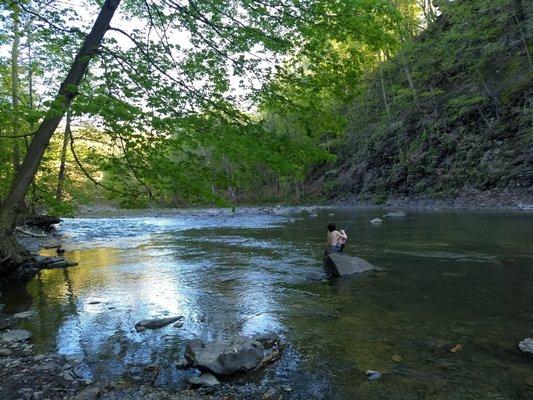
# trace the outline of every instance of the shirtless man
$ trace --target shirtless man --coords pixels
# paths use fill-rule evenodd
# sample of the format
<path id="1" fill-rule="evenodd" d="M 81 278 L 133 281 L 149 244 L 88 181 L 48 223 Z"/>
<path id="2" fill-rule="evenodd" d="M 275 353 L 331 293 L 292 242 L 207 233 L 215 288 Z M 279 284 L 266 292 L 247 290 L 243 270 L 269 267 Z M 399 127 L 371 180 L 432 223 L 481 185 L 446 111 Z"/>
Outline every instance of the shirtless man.
<path id="1" fill-rule="evenodd" d="M 348 238 L 344 230 L 336 230 L 336 224 L 332 222 L 327 225 L 328 232 L 327 235 L 327 250 L 331 251 L 342 252 L 343 249 Z"/>

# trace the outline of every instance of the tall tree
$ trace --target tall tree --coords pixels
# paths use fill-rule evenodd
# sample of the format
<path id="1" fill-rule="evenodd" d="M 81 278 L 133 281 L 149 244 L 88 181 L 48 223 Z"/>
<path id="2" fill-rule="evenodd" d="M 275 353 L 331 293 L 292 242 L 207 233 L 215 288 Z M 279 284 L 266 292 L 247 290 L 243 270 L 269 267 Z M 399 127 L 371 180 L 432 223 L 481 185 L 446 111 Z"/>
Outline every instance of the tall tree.
<path id="1" fill-rule="evenodd" d="M 22 163 L 17 172 L 8 194 L 2 203 L 2 208 L 0 216 L 0 270 L 9 268 L 15 264 L 19 263 L 27 256 L 13 236 L 18 211 L 23 207 L 25 197 L 29 187 L 34 178 L 44 153 L 53 134 L 74 98 L 78 93 L 78 86 L 87 71 L 90 62 L 102 42 L 104 36 L 110 27 L 110 23 L 121 0 L 106 0 L 103 4 L 91 31 L 86 37 L 82 46 L 76 56 L 66 77 L 62 83 L 54 100 L 34 136 Z"/>

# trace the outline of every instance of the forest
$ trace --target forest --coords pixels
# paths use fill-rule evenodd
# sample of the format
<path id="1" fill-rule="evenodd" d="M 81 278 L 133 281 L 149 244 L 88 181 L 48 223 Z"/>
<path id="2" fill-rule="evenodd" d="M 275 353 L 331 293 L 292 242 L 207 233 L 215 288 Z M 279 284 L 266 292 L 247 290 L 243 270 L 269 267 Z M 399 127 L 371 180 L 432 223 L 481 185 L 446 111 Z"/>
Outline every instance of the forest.
<path id="1" fill-rule="evenodd" d="M 51 136 L 24 198 L 24 208 L 64 215 L 73 214 L 79 205 L 106 202 L 133 209 L 151 206 L 177 207 L 203 204 L 228 205 L 232 203 L 299 202 L 351 196 L 379 202 L 394 194 L 453 196 L 463 187 L 482 190 L 524 187 L 531 182 L 530 88 L 532 66 L 527 18 L 532 8 L 522 1 L 470 1 L 466 2 L 390 1 L 371 1 L 330 3 L 318 1 L 307 4 L 197 4 L 185 9 L 171 2 L 125 2 L 117 18 L 127 29 L 110 27 L 76 87 L 75 95 Z M 91 23 L 79 6 L 66 7 L 53 2 L 7 1 L 2 10 L 1 104 L 2 146 L 0 193 L 5 197 L 39 125 L 50 110 L 59 107 L 54 102 L 58 86 L 69 69 Z M 233 7 L 243 14 L 240 23 L 231 20 Z M 97 4 L 84 4 L 90 15 L 97 12 Z M 213 14 L 216 24 L 202 17 Z"/>

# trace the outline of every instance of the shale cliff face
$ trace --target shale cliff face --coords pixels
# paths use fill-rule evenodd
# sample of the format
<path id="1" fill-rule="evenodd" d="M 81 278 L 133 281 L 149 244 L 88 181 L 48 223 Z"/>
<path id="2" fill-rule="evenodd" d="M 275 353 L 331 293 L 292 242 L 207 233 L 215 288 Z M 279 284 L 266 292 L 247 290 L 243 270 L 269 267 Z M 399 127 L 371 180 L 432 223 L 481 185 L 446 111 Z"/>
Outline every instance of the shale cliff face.
<path id="1" fill-rule="evenodd" d="M 337 149 L 338 161 L 316 169 L 308 181 L 308 191 L 334 198 L 348 197 L 380 203 L 391 197 L 418 197 L 451 198 L 468 194 L 530 200 L 533 196 L 533 115 L 531 111 L 533 72 L 532 56 L 533 20 L 533 4 L 518 0 L 472 0 L 445 3 L 441 8 L 441 15 L 419 36 L 407 40 L 399 54 L 385 62 L 367 79 L 360 96 L 346 110 L 348 125 L 346 142 Z"/>

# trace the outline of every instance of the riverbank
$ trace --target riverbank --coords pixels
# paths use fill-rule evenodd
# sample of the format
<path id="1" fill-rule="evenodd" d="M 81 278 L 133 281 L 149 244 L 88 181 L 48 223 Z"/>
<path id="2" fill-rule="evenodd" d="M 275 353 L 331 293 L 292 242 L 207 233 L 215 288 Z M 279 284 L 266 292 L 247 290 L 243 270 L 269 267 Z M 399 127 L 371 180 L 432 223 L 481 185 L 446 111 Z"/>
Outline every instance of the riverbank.
<path id="1" fill-rule="evenodd" d="M 69 357 L 56 353 L 40 353 L 35 350 L 30 332 L 20 328 L 18 323 L 33 315 L 32 311 L 9 315 L 3 313 L 0 305 L 0 383 L 0 399 L 5 400 L 45 400 L 63 400 L 67 399 L 78 400 L 136 400 L 140 399 L 163 400 L 254 400 L 276 400 L 282 398 L 282 393 L 287 392 L 287 388 L 265 390 L 251 383 L 222 383 L 216 387 L 207 387 L 179 389 L 154 387 L 160 365 L 146 365 L 134 376 L 123 379 L 100 382 L 86 378 L 89 366 L 78 357 Z"/>

